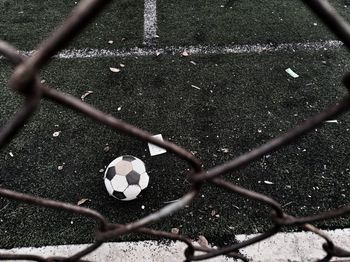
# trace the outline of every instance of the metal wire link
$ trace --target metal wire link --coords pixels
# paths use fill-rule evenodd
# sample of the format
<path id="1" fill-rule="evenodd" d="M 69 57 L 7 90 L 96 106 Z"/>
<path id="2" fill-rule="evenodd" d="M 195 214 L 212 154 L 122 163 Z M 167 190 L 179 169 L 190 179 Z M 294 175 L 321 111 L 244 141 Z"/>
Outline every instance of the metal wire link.
<path id="1" fill-rule="evenodd" d="M 233 184 L 219 177 L 226 173 L 235 171 L 293 141 L 321 124 L 325 121 L 350 110 L 350 95 L 347 96 L 329 108 L 312 117 L 285 133 L 250 151 L 232 160 L 208 170 L 202 170 L 201 161 L 188 151 L 168 141 L 160 141 L 147 132 L 123 121 L 98 110 L 74 97 L 42 84 L 38 76 L 39 71 L 49 62 L 51 57 L 56 54 L 70 42 L 86 27 L 111 0 L 86 0 L 80 2 L 57 30 L 37 48 L 37 52 L 32 57 L 25 57 L 9 44 L 0 40 L 0 53 L 16 66 L 9 82 L 10 87 L 24 96 L 23 105 L 10 121 L 0 129 L 0 148 L 4 147 L 24 125 L 36 111 L 41 99 L 48 99 L 81 113 L 102 124 L 110 127 L 142 141 L 150 142 L 168 150 L 189 164 L 192 170 L 190 174 L 191 188 L 179 201 L 169 204 L 161 209 L 141 219 L 123 225 L 119 224 L 112 224 L 101 214 L 94 210 L 58 201 L 38 197 L 0 188 L 0 196 L 4 198 L 23 202 L 43 207 L 63 210 L 91 218 L 96 221 L 95 243 L 75 254 L 70 257 L 44 257 L 25 254 L 0 254 L 0 260 L 16 260 L 23 259 L 33 261 L 87 261 L 82 258 L 95 250 L 104 242 L 131 232 L 185 242 L 187 248 L 183 251 L 187 261 L 197 261 L 223 255 L 246 261 L 249 259 L 239 253 L 240 249 L 270 237 L 279 232 L 285 226 L 295 226 L 314 233 L 325 240 L 322 248 L 326 252 L 326 256 L 318 261 L 329 261 L 334 257 L 350 257 L 350 251 L 335 245 L 331 239 L 323 232 L 309 223 L 330 219 L 350 214 L 350 205 L 311 216 L 297 217 L 285 213 L 278 202 L 269 197 Z M 166 218 L 171 214 L 185 207 L 198 195 L 204 183 L 208 183 L 225 190 L 259 202 L 271 208 L 271 220 L 274 226 L 265 232 L 248 240 L 228 246 L 219 248 L 207 248 L 195 246 L 192 240 L 182 235 L 147 228 L 150 224 Z M 346 46 L 350 49 L 350 26 L 326 0 L 302 0 L 313 11 Z M 350 72 L 344 78 L 344 86 L 350 91 Z"/>

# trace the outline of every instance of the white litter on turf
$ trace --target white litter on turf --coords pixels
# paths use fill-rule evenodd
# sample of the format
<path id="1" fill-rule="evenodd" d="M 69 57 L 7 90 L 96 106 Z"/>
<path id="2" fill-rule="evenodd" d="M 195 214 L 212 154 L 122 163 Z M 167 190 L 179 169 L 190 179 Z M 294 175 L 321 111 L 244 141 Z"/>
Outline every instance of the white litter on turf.
<path id="1" fill-rule="evenodd" d="M 148 145 L 151 157 L 152 156 L 158 155 L 168 152 L 163 148 L 162 148 L 150 143 L 148 143 Z M 161 141 L 163 141 L 163 138 L 161 134 L 156 135 L 152 136 L 153 137 Z"/>
<path id="2" fill-rule="evenodd" d="M 294 72 L 291 68 L 287 68 L 285 71 L 292 77 L 294 78 L 298 78 L 300 76 Z"/>

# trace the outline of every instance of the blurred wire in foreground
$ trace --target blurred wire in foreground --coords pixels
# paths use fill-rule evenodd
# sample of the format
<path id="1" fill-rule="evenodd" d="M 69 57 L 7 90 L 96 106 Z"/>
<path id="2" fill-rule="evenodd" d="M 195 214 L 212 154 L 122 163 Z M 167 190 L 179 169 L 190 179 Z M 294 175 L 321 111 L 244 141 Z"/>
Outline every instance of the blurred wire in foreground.
<path id="1" fill-rule="evenodd" d="M 202 170 L 201 161 L 188 151 L 168 141 L 160 141 L 147 132 L 123 121 L 98 110 L 76 98 L 43 84 L 38 77 L 40 69 L 49 63 L 51 57 L 56 54 L 77 36 L 111 0 L 86 0 L 80 2 L 73 10 L 68 18 L 38 47 L 36 52 L 30 57 L 23 56 L 14 48 L 10 44 L 0 40 L 0 53 L 8 59 L 16 67 L 9 81 L 10 88 L 24 96 L 23 105 L 8 123 L 0 129 L 0 148 L 4 147 L 24 125 L 34 113 L 38 107 L 41 99 L 48 99 L 81 113 L 100 123 L 140 140 L 149 142 L 166 149 L 188 163 L 192 169 L 190 176 L 192 186 L 190 190 L 177 201 L 170 203 L 163 208 L 139 220 L 123 225 L 109 223 L 103 215 L 91 209 L 70 204 L 11 191 L 0 187 L 0 196 L 4 198 L 23 202 L 48 208 L 63 210 L 91 218 L 96 222 L 95 242 L 88 247 L 70 257 L 44 257 L 22 254 L 0 254 L 0 260 L 59 261 L 87 261 L 82 258 L 95 250 L 105 241 L 133 232 L 161 238 L 165 238 L 184 242 L 188 247 L 183 251 L 187 261 L 196 261 L 224 255 L 245 261 L 249 260 L 239 253 L 240 249 L 270 237 L 279 232 L 283 227 L 292 226 L 315 233 L 325 241 L 322 247 L 327 255 L 318 261 L 329 261 L 334 257 L 350 257 L 350 251 L 335 245 L 331 239 L 323 232 L 309 223 L 334 218 L 350 214 L 350 205 L 311 216 L 297 217 L 285 213 L 281 205 L 273 199 L 262 194 L 238 186 L 221 178 L 225 173 L 232 172 L 247 165 L 253 161 L 286 145 L 320 125 L 325 121 L 350 110 L 350 95 L 345 97 L 327 109 L 312 117 L 285 133 L 250 151 L 232 160 L 208 170 Z M 169 215 L 185 207 L 198 195 L 204 183 L 209 183 L 225 190 L 259 202 L 271 208 L 271 221 L 273 225 L 269 230 L 248 240 L 225 247 L 214 248 L 195 246 L 191 240 L 185 236 L 163 231 L 151 229 L 147 226 L 162 219 L 166 219 Z M 313 11 L 346 46 L 350 49 L 350 26 L 326 0 L 302 0 Z M 344 76 L 344 86 L 350 91 L 350 72 Z"/>

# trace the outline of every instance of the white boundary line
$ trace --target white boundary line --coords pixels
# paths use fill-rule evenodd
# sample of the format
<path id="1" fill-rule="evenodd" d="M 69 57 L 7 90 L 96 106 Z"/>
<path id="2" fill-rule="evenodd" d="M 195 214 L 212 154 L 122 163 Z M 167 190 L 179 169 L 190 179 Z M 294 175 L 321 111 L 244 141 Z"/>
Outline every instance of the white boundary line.
<path id="1" fill-rule="evenodd" d="M 242 249 L 241 252 L 250 258 L 254 262 L 286 262 L 284 261 L 313 262 L 324 257 L 326 253 L 322 249 L 322 245 L 325 241 L 321 238 L 310 232 L 299 232 L 297 233 L 279 233 L 263 241 Z M 186 247 L 185 244 L 178 242 L 172 242 L 168 244 L 163 244 L 156 241 L 142 241 L 139 242 L 105 243 L 97 250 L 85 257 L 87 260 L 108 262 L 121 261 L 161 261 L 174 262 L 183 261 L 184 257 L 183 253 Z M 40 255 L 45 257 L 52 256 L 69 256 L 89 246 L 85 244 L 83 245 L 71 245 L 49 246 L 37 248 L 19 248 L 8 250 L 0 250 L 0 253 L 17 254 L 27 254 Z M 336 245 L 348 249 L 350 245 L 350 229 L 323 231 L 329 235 Z M 230 262 L 235 260 L 221 256 L 210 260 L 213 262 Z M 238 241 L 246 240 L 257 235 L 236 235 Z M 340 261 L 347 259 L 335 258 L 334 260 Z"/>
<path id="2" fill-rule="evenodd" d="M 144 5 L 144 42 L 146 45 L 151 46 L 155 45 L 155 41 L 157 37 L 157 15 L 156 4 L 156 0 L 145 0 Z"/>
<path id="3" fill-rule="evenodd" d="M 336 40 L 329 40 L 325 41 L 292 43 L 284 43 L 276 45 L 272 44 L 237 45 L 215 46 L 205 46 L 201 45 L 195 46 L 180 46 L 178 47 L 172 46 L 161 48 L 133 48 L 111 49 L 76 49 L 64 50 L 54 57 L 61 59 L 90 58 L 126 57 L 134 57 L 141 56 L 139 57 L 166 55 L 179 55 L 185 50 L 191 55 L 229 54 L 247 54 L 254 53 L 252 54 L 268 53 L 289 52 L 289 53 L 302 51 L 313 52 L 324 50 L 332 50 L 341 48 L 344 44 L 340 41 Z M 30 55 L 34 53 L 34 51 L 21 51 L 22 54 Z"/>

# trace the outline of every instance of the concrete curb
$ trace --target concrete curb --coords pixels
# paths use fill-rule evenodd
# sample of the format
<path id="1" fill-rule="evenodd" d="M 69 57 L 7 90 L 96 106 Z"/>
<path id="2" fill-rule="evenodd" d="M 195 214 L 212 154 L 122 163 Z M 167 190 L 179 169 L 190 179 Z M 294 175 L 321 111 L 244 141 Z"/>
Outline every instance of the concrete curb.
<path id="1" fill-rule="evenodd" d="M 307 262 L 316 261 L 325 255 L 322 249 L 323 240 L 314 234 L 307 232 L 300 232 L 296 233 L 279 233 L 266 240 L 241 250 L 245 255 L 255 262 L 281 262 L 290 261 L 288 262 L 300 261 Z M 168 262 L 183 261 L 184 257 L 183 253 L 186 247 L 183 243 L 178 242 L 167 244 L 161 244 L 156 241 L 142 241 L 139 242 L 106 243 L 85 258 L 94 261 L 112 262 L 117 261 L 123 262 L 130 261 L 166 261 Z M 49 246 L 37 248 L 28 247 L 26 248 L 16 248 L 8 250 L 0 250 L 1 253 L 16 254 L 33 254 L 44 256 L 68 256 L 74 254 L 89 245 L 71 245 Z M 341 230 L 325 231 L 339 246 L 350 249 L 350 228 Z M 222 256 L 206 261 L 219 262 L 236 261 Z M 242 241 L 257 235 L 237 235 L 237 240 Z M 350 261 L 347 259 L 333 259 L 338 261 L 345 260 Z"/>

